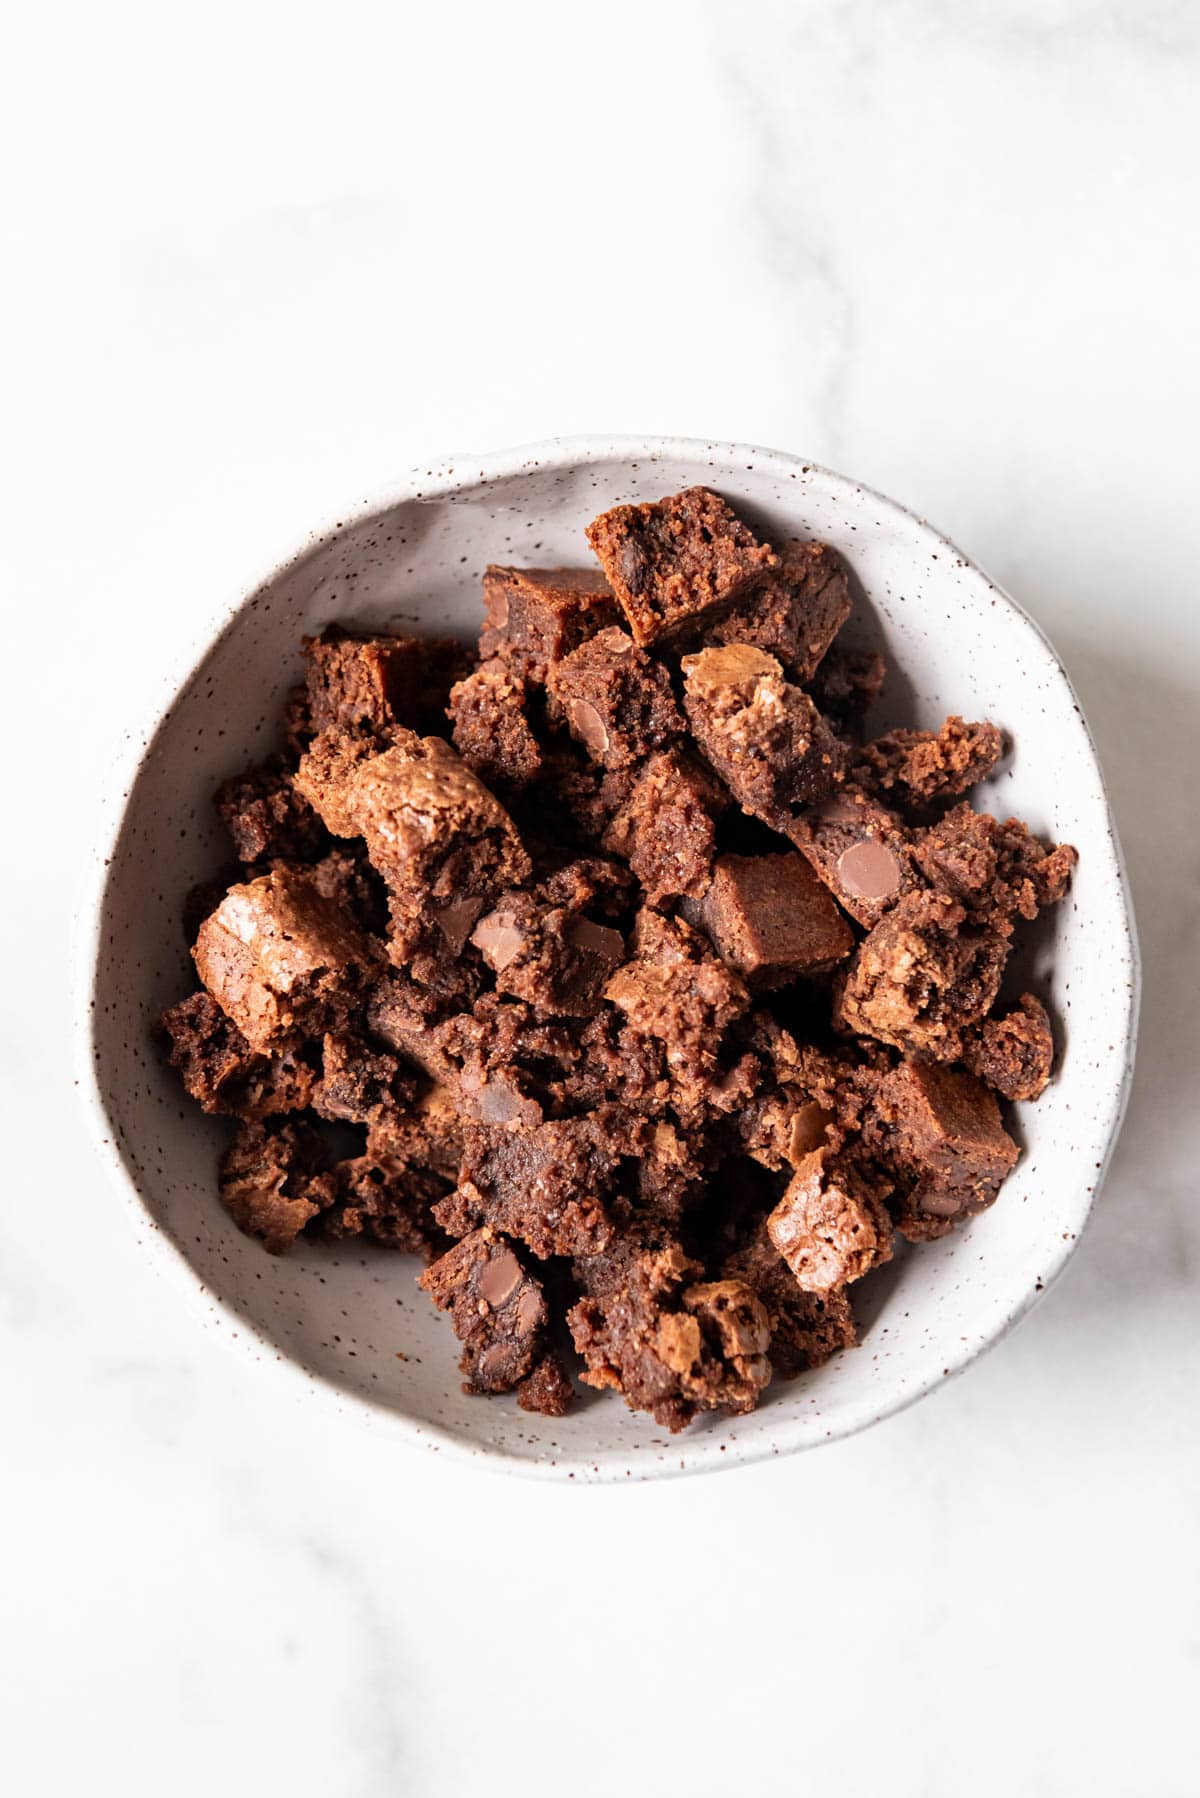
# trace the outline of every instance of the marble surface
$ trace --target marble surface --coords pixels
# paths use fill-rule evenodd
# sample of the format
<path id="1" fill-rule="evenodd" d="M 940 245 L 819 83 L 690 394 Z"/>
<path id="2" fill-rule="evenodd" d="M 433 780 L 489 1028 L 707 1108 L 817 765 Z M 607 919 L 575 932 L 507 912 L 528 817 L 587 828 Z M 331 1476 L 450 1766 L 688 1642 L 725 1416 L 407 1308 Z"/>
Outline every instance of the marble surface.
<path id="1" fill-rule="evenodd" d="M 1200 520 L 1195 495 L 1199 27 L 1191 5 L 1082 0 L 653 6 L 408 8 L 303 4 L 116 4 L 26 9 L 0 65 L 0 178 L 15 256 L 1 294 L 9 751 L 4 842 L 6 1199 L 0 1210 L 0 1518 L 8 1551 L 0 1616 L 0 1779 L 13 1792 L 412 1794 L 727 1790 L 750 1779 L 841 1798 L 885 1781 L 896 1798 L 1194 1793 L 1191 1715 L 1198 1696 L 1200 1225 L 1196 1194 L 1200 872 L 1192 775 L 1200 755 Z M 458 1469 L 296 1404 L 214 1343 L 152 1274 L 92 1158 L 71 1089 L 69 933 L 79 874 L 111 755 L 206 621 L 311 523 L 433 451 L 598 429 L 661 430 L 780 444 L 850 471 L 924 511 L 999 578 L 1049 631 L 1073 673 L 1103 752 L 1135 885 L 1146 968 L 1138 1083 L 1111 1179 L 1070 1272 L 1030 1321 L 957 1384 L 866 1436 L 788 1463 L 637 1491 L 541 1488 Z"/>

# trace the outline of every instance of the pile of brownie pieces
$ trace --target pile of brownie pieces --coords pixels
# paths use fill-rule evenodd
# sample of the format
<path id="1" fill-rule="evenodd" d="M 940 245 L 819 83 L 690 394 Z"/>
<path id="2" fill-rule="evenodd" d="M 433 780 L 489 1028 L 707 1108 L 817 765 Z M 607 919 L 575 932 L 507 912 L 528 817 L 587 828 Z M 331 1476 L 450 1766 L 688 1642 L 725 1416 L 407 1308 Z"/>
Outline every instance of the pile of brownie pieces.
<path id="1" fill-rule="evenodd" d="M 749 1410 L 771 1378 L 813 1367 L 856 1339 L 847 1288 L 893 1254 L 893 1238 L 933 1239 L 990 1204 L 1018 1156 L 996 1099 L 1035 1099 L 1051 1073 L 1052 1032 L 1038 999 L 996 1000 L 1016 923 L 1063 896 L 1076 857 L 960 800 L 1004 752 L 999 730 L 951 717 L 938 733 L 898 730 L 863 744 L 863 716 L 883 683 L 883 662 L 835 642 L 851 606 L 846 570 L 821 543 L 763 544 L 719 497 L 699 487 L 651 504 L 614 507 L 587 530 L 600 569 L 488 568 L 478 657 L 458 643 L 328 632 L 304 643 L 308 681 L 289 701 L 280 753 L 223 786 L 215 798 L 242 866 L 191 899 L 189 932 L 202 987 L 161 1019 L 171 1060 L 199 1105 L 238 1121 L 220 1170 L 220 1194 L 239 1225 L 279 1253 L 297 1237 L 369 1240 L 426 1257 L 422 1286 L 453 1321 L 469 1391 L 515 1392 L 522 1407 L 558 1415 L 572 1399 L 572 1344 L 580 1376 L 676 1430 L 702 1409 Z"/>

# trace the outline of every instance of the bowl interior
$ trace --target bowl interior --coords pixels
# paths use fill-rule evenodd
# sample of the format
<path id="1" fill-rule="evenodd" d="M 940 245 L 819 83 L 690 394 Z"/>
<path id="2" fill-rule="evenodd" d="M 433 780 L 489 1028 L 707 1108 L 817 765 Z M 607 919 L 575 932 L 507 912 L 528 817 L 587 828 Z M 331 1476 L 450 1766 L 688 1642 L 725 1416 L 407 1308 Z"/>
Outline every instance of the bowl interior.
<path id="1" fill-rule="evenodd" d="M 155 1238 L 183 1263 L 210 1316 L 267 1360 L 282 1357 L 311 1378 L 374 1405 L 376 1428 L 395 1420 L 471 1453 L 499 1453 L 534 1469 L 594 1478 L 651 1475 L 797 1449 L 846 1433 L 918 1396 L 996 1337 L 1061 1267 L 1085 1218 L 1119 1119 L 1129 1053 L 1137 971 L 1119 856 L 1090 739 L 1069 686 L 1045 640 L 1001 593 L 927 525 L 855 483 L 778 454 L 704 445 L 586 444 L 495 457 L 428 473 L 401 498 L 340 527 L 273 576 L 243 604 L 199 664 L 150 739 L 128 799 L 100 899 L 92 996 L 94 1077 L 106 1125 Z M 451 1329 L 414 1287 L 417 1263 L 388 1253 L 305 1246 L 277 1260 L 237 1232 L 216 1198 L 215 1165 L 225 1128 L 200 1116 L 159 1061 L 149 1038 L 149 1020 L 192 985 L 180 914 L 184 894 L 228 854 L 209 802 L 215 784 L 270 748 L 285 691 L 300 675 L 299 639 L 332 621 L 471 636 L 479 629 L 481 572 L 488 561 L 568 563 L 586 560 L 583 525 L 608 504 L 670 492 L 699 480 L 715 486 L 773 535 L 819 536 L 845 554 L 860 586 L 852 631 L 883 644 L 893 670 L 879 723 L 937 724 L 948 711 L 997 720 L 1016 746 L 981 801 L 1081 850 L 1073 894 L 1031 933 L 1017 971 L 1049 1004 L 1063 1043 L 1057 1079 L 1038 1105 L 1020 1108 L 1016 1128 L 1026 1152 L 994 1208 L 957 1235 L 902 1256 L 860 1288 L 863 1345 L 812 1374 L 772 1388 L 761 1411 L 745 1419 L 704 1419 L 673 1440 L 611 1395 L 589 1395 L 567 1419 L 532 1418 L 507 1399 L 479 1400 L 461 1394 Z"/>

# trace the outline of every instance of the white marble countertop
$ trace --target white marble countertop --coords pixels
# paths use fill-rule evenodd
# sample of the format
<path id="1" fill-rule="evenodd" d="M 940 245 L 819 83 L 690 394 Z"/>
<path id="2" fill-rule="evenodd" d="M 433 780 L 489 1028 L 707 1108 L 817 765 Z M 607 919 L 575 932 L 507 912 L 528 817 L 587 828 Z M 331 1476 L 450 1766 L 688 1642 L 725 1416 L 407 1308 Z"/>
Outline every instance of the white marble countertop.
<path id="1" fill-rule="evenodd" d="M 13 1794 L 393 1794 L 786 1790 L 915 1798 L 1192 1795 L 1198 1689 L 1200 1222 L 1196 1196 L 1200 875 L 1193 772 L 1200 762 L 1200 512 L 1196 500 L 1200 24 L 1185 0 L 900 0 L 830 4 L 400 6 L 116 3 L 28 8 L 0 67 L 0 169 L 14 259 L 2 287 L 8 751 L 4 837 L 6 1192 L 0 1218 L 0 1413 L 3 1423 L 0 1783 Z M 1102 747 L 1135 884 L 1146 969 L 1137 1089 L 1110 1182 L 1067 1278 L 1019 1332 L 949 1389 L 863 1437 L 788 1463 L 640 1490 L 564 1490 L 479 1475 L 292 1404 L 199 1329 L 143 1259 L 84 1135 L 69 1069 L 69 920 L 109 756 L 199 627 L 309 525 L 432 451 L 597 429 L 658 430 L 779 444 L 853 472 L 930 515 L 1023 601 L 1064 653 Z"/>

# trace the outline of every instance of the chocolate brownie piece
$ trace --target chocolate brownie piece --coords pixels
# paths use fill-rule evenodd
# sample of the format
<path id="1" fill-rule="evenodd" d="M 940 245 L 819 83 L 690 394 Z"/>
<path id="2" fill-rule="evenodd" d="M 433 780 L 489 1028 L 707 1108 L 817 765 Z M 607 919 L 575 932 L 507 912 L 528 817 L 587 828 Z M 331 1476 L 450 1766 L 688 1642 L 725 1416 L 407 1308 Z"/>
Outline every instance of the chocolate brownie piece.
<path id="1" fill-rule="evenodd" d="M 569 737 L 559 736 L 546 748 L 542 770 L 513 800 L 513 816 L 518 820 L 523 840 L 539 848 L 539 862 L 545 859 L 546 832 L 552 828 L 556 837 L 552 862 L 568 848 L 593 852 L 601 848 L 604 836 L 617 812 L 626 804 L 637 776 L 634 766 L 606 769 L 590 759 Z"/>
<path id="2" fill-rule="evenodd" d="M 573 1396 L 570 1382 L 555 1352 L 547 1347 L 547 1305 L 542 1285 L 521 1263 L 513 1246 L 488 1228 L 472 1232 L 427 1269 L 418 1281 L 439 1309 L 449 1311 L 455 1334 L 465 1346 L 459 1365 L 466 1378 L 463 1390 L 469 1393 L 495 1393 L 516 1390 L 522 1409 L 564 1415 Z"/>
<path id="3" fill-rule="evenodd" d="M 386 931 L 388 918 L 387 890 L 381 879 L 367 860 L 361 845 L 342 844 L 329 850 L 325 855 L 305 868 L 305 875 L 322 896 L 345 910 L 364 932 L 377 936 Z"/>
<path id="4" fill-rule="evenodd" d="M 701 763 L 677 747 L 652 756 L 640 771 L 625 804 L 617 811 L 603 837 L 604 846 L 626 859 L 643 888 L 646 903 L 656 907 L 675 896 L 701 897 L 709 883 L 715 850 L 716 822 L 731 802 L 728 793 Z"/>
<path id="5" fill-rule="evenodd" d="M 848 1031 L 871 1036 L 900 1049 L 918 1049 L 942 1062 L 957 1059 L 962 1053 L 962 1031 L 988 1013 L 996 997 L 1010 944 L 1006 928 L 982 929 L 968 922 L 964 908 L 944 894 L 925 892 L 903 897 L 859 945 L 846 973 L 844 986 L 834 1005 L 835 1023 Z"/>
<path id="6" fill-rule="evenodd" d="M 552 1349 L 538 1361 L 531 1372 L 517 1387 L 517 1401 L 520 1408 L 530 1412 L 553 1416 L 564 1416 L 574 1402 L 575 1394 L 571 1379 L 560 1355 Z"/>
<path id="7" fill-rule="evenodd" d="M 435 728 L 440 724 L 452 684 L 466 674 L 472 658 L 464 646 L 451 639 L 424 640 L 408 636 L 355 636 L 334 626 L 318 637 L 304 639 L 309 729 L 314 733 L 330 729 L 342 731 L 363 726 L 385 735 L 395 724 L 415 729 Z"/>
<path id="8" fill-rule="evenodd" d="M 692 734 L 703 754 L 744 809 L 778 830 L 785 828 L 795 807 L 813 803 L 832 791 L 842 775 L 844 751 L 807 695 L 785 679 L 778 660 L 749 644 L 730 644 L 683 657 L 685 709 Z"/>
<path id="9" fill-rule="evenodd" d="M 292 773 L 278 755 L 221 784 L 214 797 L 214 803 L 231 836 L 237 856 L 245 864 L 273 858 L 296 861 L 312 861 L 329 847 L 328 835 L 320 819 L 293 785 Z"/>
<path id="10" fill-rule="evenodd" d="M 222 1200 L 240 1230 L 260 1238 L 270 1253 L 282 1253 L 320 1210 L 325 1194 L 313 1191 L 313 1179 L 320 1162 L 320 1143 L 313 1129 L 301 1120 L 280 1122 L 251 1121 L 240 1124 L 235 1139 L 223 1155 L 220 1166 L 219 1187 Z"/>
<path id="11" fill-rule="evenodd" d="M 465 680 L 452 687 L 448 708 L 454 744 L 465 762 L 487 786 L 502 790 L 518 790 L 536 776 L 543 763 L 543 752 L 525 714 L 529 687 L 524 673 L 503 658 L 495 657 L 481 663 Z"/>
<path id="12" fill-rule="evenodd" d="M 759 576 L 778 565 L 770 546 L 760 543 L 719 495 L 697 486 L 657 502 L 617 506 L 599 516 L 587 527 L 588 540 L 601 563 L 637 642 L 642 646 L 685 632 L 733 599 Z"/>
<path id="13" fill-rule="evenodd" d="M 1037 1100 L 1049 1082 L 1054 1054 L 1053 1035 L 1049 1017 L 1039 998 L 1026 992 L 1006 1014 L 987 1018 L 964 1033 L 962 1058 L 967 1068 L 1003 1096 L 1011 1100 Z"/>
<path id="14" fill-rule="evenodd" d="M 359 740 L 317 738 L 301 764 L 296 782 L 337 835 L 362 835 L 372 864 L 383 877 L 393 895 L 410 898 L 415 915 L 426 914 L 429 907 L 485 895 L 525 880 L 531 864 L 507 812 L 447 742 L 403 731 L 388 750 L 363 755 Z"/>
<path id="15" fill-rule="evenodd" d="M 615 626 L 599 632 L 552 666 L 548 674 L 549 691 L 560 706 L 571 735 L 581 743 L 591 758 L 607 768 L 627 768 L 682 734 L 683 724 L 665 667 L 637 647 L 626 632 Z"/>
<path id="16" fill-rule="evenodd" d="M 544 683 L 548 666 L 566 656 L 599 631 L 619 622 L 619 614 L 612 591 L 598 570 L 565 568 L 524 568 L 490 565 L 483 576 L 484 623 L 480 639 L 480 654 L 485 658 L 499 656 L 526 671 L 531 679 Z"/>
<path id="17" fill-rule="evenodd" d="M 612 1255 L 596 1257 L 602 1266 L 575 1265 L 588 1290 L 567 1316 L 576 1348 L 587 1365 L 582 1379 L 593 1387 L 618 1389 L 631 1409 L 649 1411 L 658 1423 L 673 1432 L 682 1428 L 701 1410 L 723 1408 L 736 1413 L 751 1409 L 771 1376 L 766 1353 L 770 1332 L 767 1314 L 749 1287 L 736 1279 L 708 1282 L 696 1278 L 704 1270 L 674 1242 L 658 1248 L 641 1247 L 635 1240 L 620 1244 Z"/>
<path id="18" fill-rule="evenodd" d="M 930 1240 L 944 1235 L 958 1223 L 992 1205 L 1002 1182 L 1018 1160 L 1018 1148 L 1003 1128 L 994 1094 L 970 1072 L 908 1057 L 880 1083 L 865 1144 L 906 1178 L 897 1205 L 897 1229 L 910 1241 Z"/>
<path id="19" fill-rule="evenodd" d="M 321 1074 L 310 1103 L 322 1118 L 366 1125 L 387 1107 L 410 1104 L 417 1094 L 414 1080 L 402 1072 L 398 1056 L 369 1043 L 358 1034 L 344 1029 L 324 1035 L 322 1046 Z"/>
<path id="20" fill-rule="evenodd" d="M 795 816 L 787 832 L 842 907 L 860 924 L 870 930 L 901 897 L 924 887 L 911 835 L 899 816 L 855 785 L 847 784 L 828 800 Z"/>
<path id="21" fill-rule="evenodd" d="M 741 1280 L 753 1291 L 767 1315 L 770 1334 L 769 1353 L 773 1368 L 780 1377 L 788 1378 L 822 1365 L 840 1350 L 857 1345 L 857 1331 L 845 1288 L 834 1288 L 820 1294 L 803 1291 L 771 1240 L 764 1221 L 745 1244 L 728 1257 L 722 1270 L 724 1277 Z"/>
<path id="22" fill-rule="evenodd" d="M 591 1017 L 598 1005 L 609 977 L 625 958 L 625 943 L 619 932 L 562 907 L 546 907 L 529 893 L 514 892 L 504 896 L 475 926 L 471 940 L 495 975 L 497 991 L 525 1001 L 538 1011 L 554 1015 Z"/>
<path id="23" fill-rule="evenodd" d="M 458 1190 L 434 1208 L 438 1222 L 453 1236 L 486 1225 L 526 1244 L 540 1260 L 553 1255 L 588 1256 L 604 1250 L 612 1239 L 612 1223 L 604 1203 L 619 1161 L 622 1142 L 605 1131 L 612 1115 L 599 1113 L 524 1127 L 468 1125 L 464 1132 L 464 1153 Z"/>
<path id="24" fill-rule="evenodd" d="M 1070 845 L 1050 846 L 1034 836 L 1020 820 L 1010 819 L 1002 824 L 964 803 L 953 808 L 940 822 L 917 836 L 915 856 L 931 885 L 959 900 L 973 915 L 990 922 L 1019 916 L 1032 921 L 1043 907 L 1060 901 L 1067 891 L 1078 856 Z"/>
<path id="25" fill-rule="evenodd" d="M 543 877 L 535 888 L 538 898 L 550 906 L 561 906 L 575 912 L 596 911 L 608 919 L 621 918 L 629 909 L 635 889 L 634 882 L 628 869 L 608 855 L 584 854 L 543 845 L 538 858 Z"/>
<path id="26" fill-rule="evenodd" d="M 307 1197 L 321 1201 L 321 1213 L 310 1232 L 328 1240 L 366 1239 L 397 1252 L 432 1258 L 446 1247 L 446 1237 L 434 1221 L 433 1206 L 448 1192 L 450 1181 L 442 1170 L 434 1167 L 428 1134 L 421 1120 L 383 1108 L 370 1116 L 363 1153 L 340 1161 L 309 1184 Z"/>
<path id="27" fill-rule="evenodd" d="M 669 1070 L 678 1083 L 677 1102 L 688 1108 L 705 1100 L 718 1078 L 718 1053 L 726 1027 L 746 1010 L 749 1000 L 743 981 L 712 954 L 705 938 L 683 921 L 667 919 L 646 908 L 638 916 L 633 937 L 634 956 L 609 979 L 604 995 L 622 1014 L 633 1033 L 662 1042 Z"/>
<path id="28" fill-rule="evenodd" d="M 748 643 L 777 658 L 792 679 L 805 684 L 810 681 L 851 611 L 848 574 L 838 555 L 829 546 L 816 542 L 789 542 L 781 548 L 779 568 L 763 577 L 732 609 L 705 628 L 708 644 Z"/>
<path id="29" fill-rule="evenodd" d="M 158 1026 L 168 1045 L 169 1064 L 179 1071 L 186 1091 L 206 1112 L 230 1114 L 250 1121 L 306 1109 L 311 1104 L 318 1074 L 302 1051 L 289 1050 L 271 1058 L 257 1053 L 208 992 L 198 991 L 163 1013 Z"/>
<path id="30" fill-rule="evenodd" d="M 867 790 L 887 796 L 892 803 L 918 808 L 943 797 L 960 795 L 992 773 L 1004 753 L 1004 736 L 995 725 L 985 722 L 967 723 L 958 715 L 950 715 L 937 732 L 896 729 L 867 744 L 856 757 L 849 778 Z"/>
<path id="31" fill-rule="evenodd" d="M 201 927 L 193 953 L 201 981 L 256 1051 L 267 1053 L 285 1044 L 295 1031 L 321 1029 L 347 998 L 357 991 L 374 958 L 370 944 L 345 913 L 318 893 L 301 871 L 281 868 L 248 884 L 235 885 Z"/>
<path id="32" fill-rule="evenodd" d="M 886 678 L 886 662 L 880 653 L 833 643 L 808 685 L 808 690 L 820 710 L 835 726 L 839 732 L 855 740 L 861 736 L 865 714 L 878 699 Z"/>
<path id="33" fill-rule="evenodd" d="M 828 1148 L 818 1147 L 802 1159 L 783 1195 L 767 1219 L 767 1234 L 803 1290 L 822 1295 L 863 1277 L 872 1268 L 892 1258 L 892 1230 L 889 1215 L 877 1191 L 846 1156 L 834 1156 Z"/>
<path id="34" fill-rule="evenodd" d="M 724 961 L 741 975 L 753 991 L 782 986 L 802 976 L 816 976 L 829 971 L 853 950 L 856 938 L 825 887 L 801 855 L 793 853 L 758 856 L 723 855 L 715 862 L 711 881 L 702 899 L 684 906 L 684 915 L 704 930 Z"/>

